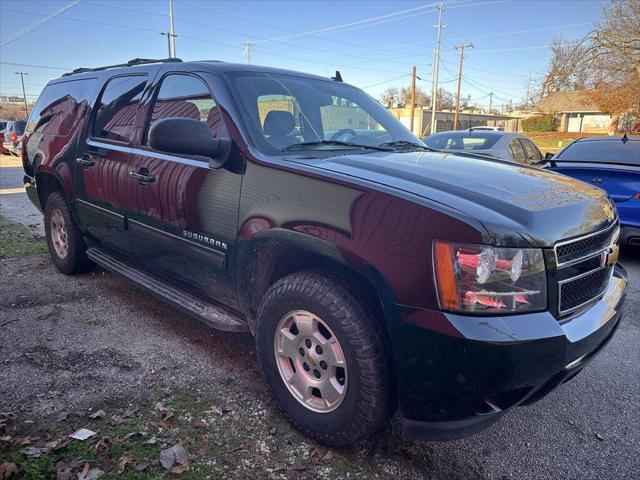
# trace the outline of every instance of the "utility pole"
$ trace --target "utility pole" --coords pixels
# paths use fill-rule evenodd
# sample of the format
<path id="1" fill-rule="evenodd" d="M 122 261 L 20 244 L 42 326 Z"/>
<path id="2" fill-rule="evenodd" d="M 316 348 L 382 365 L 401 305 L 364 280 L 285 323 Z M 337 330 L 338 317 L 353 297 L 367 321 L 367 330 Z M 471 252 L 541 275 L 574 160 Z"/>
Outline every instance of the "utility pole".
<path id="1" fill-rule="evenodd" d="M 254 42 L 247 40 L 241 43 L 244 47 L 244 54 L 247 64 L 251 64 L 251 48 L 254 44 Z"/>
<path id="2" fill-rule="evenodd" d="M 173 4 L 173 0 L 169 0 L 169 19 L 170 23 L 168 36 L 170 40 L 170 58 L 176 58 L 177 56 L 175 42 L 175 38 L 177 35 L 175 34 L 174 21 Z"/>
<path id="3" fill-rule="evenodd" d="M 509 106 L 508 113 L 511 114 L 512 110 L 512 101 L 510 98 L 509 102 Z"/>
<path id="4" fill-rule="evenodd" d="M 492 102 L 493 92 L 490 92 L 489 97 L 489 112 L 487 113 L 491 114 L 492 108 Z"/>
<path id="5" fill-rule="evenodd" d="M 26 72 L 15 72 L 15 74 L 19 74 L 21 76 L 21 80 L 23 93 L 25 112 L 28 119 L 29 114 L 27 101 L 25 88 L 24 83 L 24 75 L 28 75 L 28 73 Z"/>
<path id="6" fill-rule="evenodd" d="M 438 86 L 439 65 L 440 57 L 441 31 L 443 27 L 442 22 L 443 7 L 443 2 L 441 1 L 439 6 L 438 25 L 436 48 L 434 52 L 432 83 L 432 103 L 431 126 L 431 133 L 436 133 L 436 111 L 437 107 L 436 102 L 436 98 Z"/>
<path id="7" fill-rule="evenodd" d="M 416 66 L 413 66 L 412 71 L 411 92 L 411 96 L 410 119 L 410 129 L 413 134 L 414 126 L 415 103 L 415 93 L 416 71 Z"/>
<path id="8" fill-rule="evenodd" d="M 460 98 L 460 91 L 461 85 L 462 71 L 464 56 L 464 52 L 465 48 L 469 47 L 473 48 L 473 44 L 462 44 L 454 47 L 455 49 L 460 50 L 461 53 L 460 58 L 458 79 L 457 86 L 456 102 L 455 106 L 454 121 L 453 129 L 457 131 L 459 110 Z"/>

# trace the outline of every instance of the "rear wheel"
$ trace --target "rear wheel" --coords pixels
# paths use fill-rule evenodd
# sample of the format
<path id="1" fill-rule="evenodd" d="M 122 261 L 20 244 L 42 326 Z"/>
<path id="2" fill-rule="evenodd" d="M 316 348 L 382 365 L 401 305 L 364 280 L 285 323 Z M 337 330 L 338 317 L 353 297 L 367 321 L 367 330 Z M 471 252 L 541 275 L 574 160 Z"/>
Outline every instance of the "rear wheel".
<path id="1" fill-rule="evenodd" d="M 297 428 L 321 442 L 333 446 L 342 446 L 367 438 L 382 427 L 389 413 L 392 393 L 389 361 L 384 344 L 384 338 L 376 314 L 340 279 L 315 272 L 301 272 L 281 279 L 269 289 L 259 307 L 256 334 L 258 357 L 266 379 L 275 399 Z"/>
<path id="2" fill-rule="evenodd" d="M 69 274 L 80 273 L 90 268 L 91 263 L 86 254 L 86 245 L 81 232 L 72 216 L 67 204 L 61 193 L 56 191 L 50 194 L 46 200 L 44 220 L 46 237 L 50 255 L 54 264 L 62 273 Z"/>

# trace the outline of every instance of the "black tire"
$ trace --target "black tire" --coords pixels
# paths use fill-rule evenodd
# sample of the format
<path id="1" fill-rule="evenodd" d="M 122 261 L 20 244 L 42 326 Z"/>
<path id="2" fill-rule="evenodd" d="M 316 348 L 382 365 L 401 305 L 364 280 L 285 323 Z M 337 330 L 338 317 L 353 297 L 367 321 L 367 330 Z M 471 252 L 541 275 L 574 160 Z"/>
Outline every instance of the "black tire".
<path id="1" fill-rule="evenodd" d="M 305 434 L 326 445 L 340 447 L 364 440 L 383 428 L 393 404 L 391 366 L 382 326 L 375 311 L 346 283 L 339 278 L 318 272 L 309 271 L 292 274 L 278 281 L 268 289 L 258 309 L 256 332 L 257 355 L 265 377 L 275 399 L 294 425 Z M 331 412 L 316 412 L 303 405 L 290 392 L 279 372 L 274 351 L 274 338 L 278 324 L 283 317 L 294 310 L 306 310 L 323 320 L 336 336 L 344 353 L 349 379 L 342 403 Z"/>
<path id="2" fill-rule="evenodd" d="M 82 234 L 77 225 L 62 194 L 56 190 L 48 196 L 46 202 L 44 216 L 45 234 L 51 259 L 58 270 L 63 273 L 70 275 L 87 271 L 92 265 L 86 254 L 87 247 Z M 52 216 L 58 215 L 58 211 L 64 221 L 64 227 L 66 235 L 67 251 L 66 255 L 61 255 L 56 249 L 52 235 Z"/>

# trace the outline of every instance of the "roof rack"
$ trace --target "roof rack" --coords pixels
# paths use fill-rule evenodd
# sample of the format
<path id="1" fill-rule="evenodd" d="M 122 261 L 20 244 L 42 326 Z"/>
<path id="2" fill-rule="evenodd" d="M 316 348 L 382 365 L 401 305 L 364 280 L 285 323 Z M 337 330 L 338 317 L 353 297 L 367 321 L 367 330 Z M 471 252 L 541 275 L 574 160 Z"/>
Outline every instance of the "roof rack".
<path id="1" fill-rule="evenodd" d="M 78 68 L 70 72 L 65 73 L 61 76 L 68 76 L 72 75 L 86 72 L 99 71 L 114 68 L 123 67 L 127 67 L 146 64 L 161 63 L 182 62 L 182 60 L 178 58 L 152 59 L 136 58 L 124 63 L 92 68 Z"/>

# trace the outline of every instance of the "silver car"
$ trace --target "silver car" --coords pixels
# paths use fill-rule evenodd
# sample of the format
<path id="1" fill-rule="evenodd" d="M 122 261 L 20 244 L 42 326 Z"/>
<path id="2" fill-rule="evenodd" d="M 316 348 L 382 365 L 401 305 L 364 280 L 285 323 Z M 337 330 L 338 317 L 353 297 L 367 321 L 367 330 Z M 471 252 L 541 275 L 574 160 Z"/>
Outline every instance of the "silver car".
<path id="1" fill-rule="evenodd" d="M 469 130 L 447 131 L 433 134 L 422 139 L 428 147 L 441 151 L 460 153 L 464 152 L 484 155 L 494 158 L 525 164 L 535 164 L 541 162 L 544 158 L 541 152 L 528 138 L 523 135 L 501 131 L 494 131 L 474 129 Z"/>

